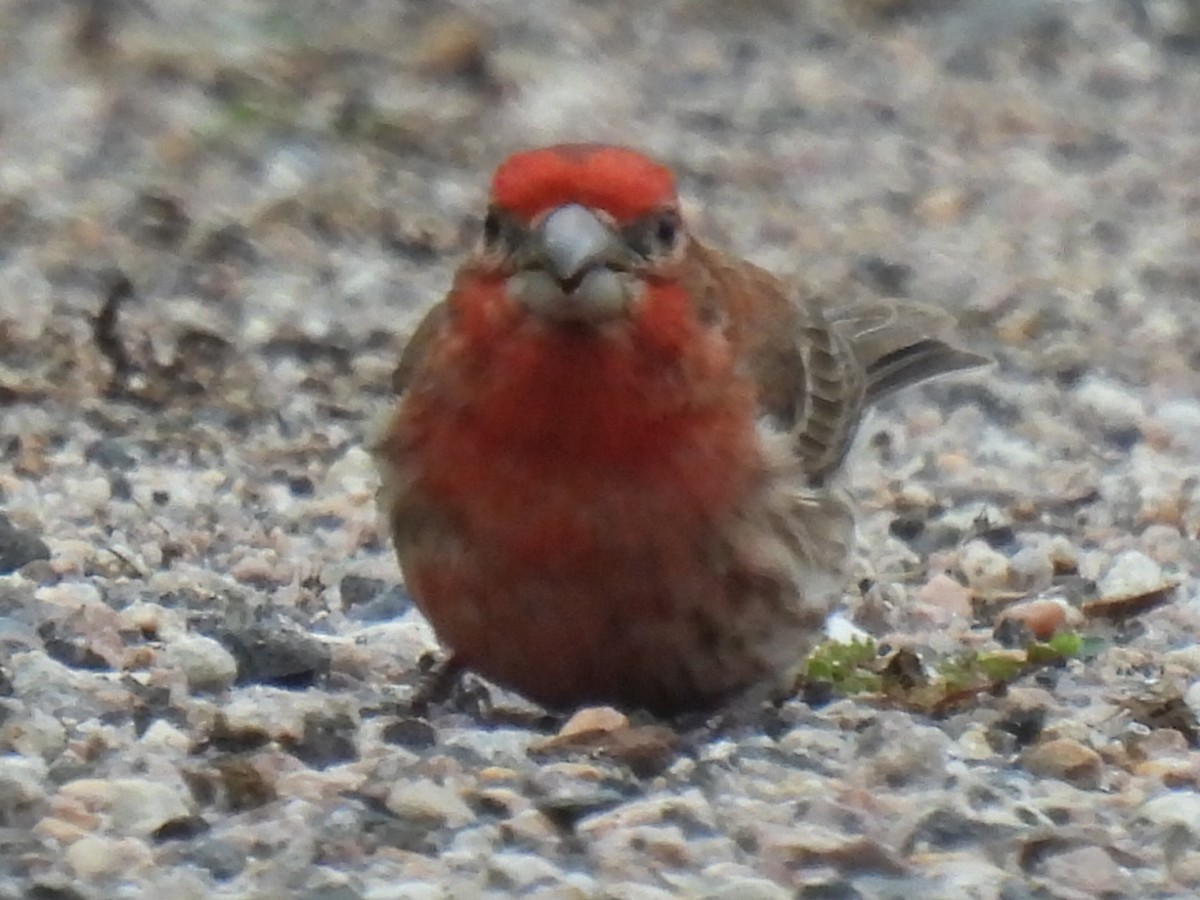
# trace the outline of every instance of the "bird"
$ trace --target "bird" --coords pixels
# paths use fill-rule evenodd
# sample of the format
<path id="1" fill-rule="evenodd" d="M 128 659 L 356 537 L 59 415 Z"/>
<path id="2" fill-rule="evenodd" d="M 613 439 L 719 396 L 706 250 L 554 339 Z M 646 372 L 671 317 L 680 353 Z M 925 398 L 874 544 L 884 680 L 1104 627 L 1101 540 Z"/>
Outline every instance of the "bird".
<path id="1" fill-rule="evenodd" d="M 867 409 L 902 387 L 987 363 L 985 357 L 950 343 L 952 317 L 940 308 L 909 301 L 836 302 L 808 295 L 762 268 L 700 242 L 687 228 L 671 169 L 646 155 L 622 146 L 579 143 L 539 147 L 512 154 L 495 170 L 477 244 L 456 272 L 447 297 L 427 311 L 401 353 L 393 381 L 399 397 L 371 448 L 380 476 L 379 504 L 407 589 L 457 668 L 468 669 L 553 711 L 603 704 L 665 716 L 711 709 L 760 692 L 786 691 L 846 586 L 854 541 L 854 515 L 842 469 Z"/>

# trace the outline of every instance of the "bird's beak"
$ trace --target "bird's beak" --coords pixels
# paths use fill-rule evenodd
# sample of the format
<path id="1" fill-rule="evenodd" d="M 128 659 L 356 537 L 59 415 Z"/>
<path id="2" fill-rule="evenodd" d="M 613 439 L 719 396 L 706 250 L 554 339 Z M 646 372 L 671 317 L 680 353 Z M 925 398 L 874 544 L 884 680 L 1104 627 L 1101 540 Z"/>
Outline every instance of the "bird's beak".
<path id="1" fill-rule="evenodd" d="M 518 270 L 508 281 L 508 294 L 531 311 L 552 320 L 597 323 L 617 317 L 625 311 L 634 291 L 633 280 L 627 270 L 629 251 L 617 233 L 585 206 L 568 204 L 552 211 L 542 220 L 517 258 Z"/>

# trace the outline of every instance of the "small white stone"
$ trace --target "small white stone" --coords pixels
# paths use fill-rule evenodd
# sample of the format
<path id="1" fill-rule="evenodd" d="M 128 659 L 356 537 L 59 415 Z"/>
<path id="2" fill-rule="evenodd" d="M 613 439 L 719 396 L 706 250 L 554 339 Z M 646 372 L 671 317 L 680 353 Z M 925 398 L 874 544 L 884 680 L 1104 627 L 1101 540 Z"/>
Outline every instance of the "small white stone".
<path id="1" fill-rule="evenodd" d="M 177 638 L 186 633 L 183 618 L 177 610 L 170 610 L 156 603 L 137 601 L 120 611 L 118 621 L 122 628 L 131 628 L 167 641 Z"/>
<path id="2" fill-rule="evenodd" d="M 111 501 L 111 485 L 107 477 L 95 477 L 75 480 L 71 484 L 70 497 L 73 502 L 79 504 L 84 508 L 92 510 L 100 509 Z"/>
<path id="3" fill-rule="evenodd" d="M 162 662 L 166 667 L 180 670 L 186 679 L 190 689 L 194 691 L 221 691 L 232 685 L 237 675 L 237 662 L 231 653 L 216 640 L 202 635 L 185 635 L 169 644 L 162 653 Z"/>
<path id="4" fill-rule="evenodd" d="M 27 807 L 42 800 L 46 794 L 44 785 L 47 773 L 47 765 L 42 759 L 35 757 L 28 757 L 9 753 L 0 756 L 0 810 L 15 810 Z"/>
<path id="5" fill-rule="evenodd" d="M 371 886 L 363 895 L 364 900 L 450 900 L 452 894 L 449 889 L 425 882 L 410 881 L 393 884 L 386 884 Z"/>
<path id="6" fill-rule="evenodd" d="M 1035 547 L 1024 547 L 1013 556 L 1009 563 L 1012 575 L 1012 585 L 1016 590 L 1037 591 L 1049 586 L 1053 578 L 1054 570 L 1053 562 L 1045 545 Z"/>
<path id="7" fill-rule="evenodd" d="M 58 755 L 67 744 L 67 733 L 63 724 L 55 717 L 40 709 L 31 709 L 28 717 L 12 720 L 0 728 L 0 738 L 14 751 L 24 756 L 50 759 Z"/>
<path id="8" fill-rule="evenodd" d="M 1115 558 L 1098 584 L 1098 590 L 1101 597 L 1118 597 L 1133 596 L 1162 588 L 1165 582 L 1161 567 L 1152 559 L 1139 551 L 1131 550 L 1122 553 Z"/>
<path id="9" fill-rule="evenodd" d="M 682 894 L 676 891 L 670 891 L 641 883 L 627 881 L 609 884 L 603 896 L 615 898 L 622 900 L 674 900 Z"/>
<path id="10" fill-rule="evenodd" d="M 539 882 L 560 881 L 562 872 L 553 865 L 540 857 L 528 853 L 501 852 L 493 853 L 488 861 L 488 866 L 494 876 L 506 885 L 523 892 Z"/>
<path id="11" fill-rule="evenodd" d="M 373 460 L 368 452 L 360 447 L 350 447 L 343 456 L 332 464 L 327 471 L 322 487 L 322 493 L 332 493 L 357 496 L 374 495 L 377 481 Z"/>
<path id="12" fill-rule="evenodd" d="M 423 819 L 438 823 L 443 827 L 460 827 L 474 820 L 475 815 L 456 790 L 425 780 L 395 784 L 385 802 L 388 809 L 398 816 Z"/>
<path id="13" fill-rule="evenodd" d="M 774 882 L 745 871 L 745 866 L 729 863 L 719 863 L 705 868 L 703 875 L 713 886 L 706 896 L 713 898 L 730 898 L 730 900 L 788 900 L 794 896 L 793 892 Z"/>
<path id="14" fill-rule="evenodd" d="M 192 746 L 192 740 L 181 731 L 162 719 L 156 719 L 147 729 L 139 741 L 140 745 L 148 750 L 159 753 L 176 754 L 186 754 Z"/>
<path id="15" fill-rule="evenodd" d="M 1200 796 L 1187 791 L 1172 791 L 1145 802 L 1138 811 L 1138 818 L 1163 828 L 1181 827 L 1189 833 L 1194 841 L 1200 838 Z"/>
<path id="16" fill-rule="evenodd" d="M 1106 427 L 1113 429 L 1134 427 L 1143 419 L 1145 412 L 1143 401 L 1130 387 L 1100 376 L 1092 375 L 1081 380 L 1073 392 L 1075 400 L 1094 416 Z"/>
<path id="17" fill-rule="evenodd" d="M 974 540 L 967 543 L 959 552 L 959 565 L 969 584 L 973 589 L 983 592 L 1003 590 L 1009 584 L 1009 562 L 1005 556 L 994 550 L 983 540 Z"/>
<path id="18" fill-rule="evenodd" d="M 35 591 L 34 596 L 39 601 L 66 608 L 76 608 L 103 604 L 98 588 L 93 584 L 81 582 L 63 582 L 58 584 L 41 587 Z"/>
<path id="19" fill-rule="evenodd" d="M 825 625 L 826 637 L 831 641 L 842 644 L 849 644 L 856 641 L 863 642 L 870 640 L 871 634 L 854 624 L 848 617 L 841 613 L 834 613 L 827 618 Z"/>
<path id="20" fill-rule="evenodd" d="M 1194 448 L 1200 446 L 1200 402 L 1188 399 L 1178 399 L 1165 402 L 1156 409 L 1155 417 L 1170 436 L 1173 443 L 1180 448 Z"/>
<path id="21" fill-rule="evenodd" d="M 80 802 L 94 811 L 108 815 L 113 832 L 125 835 L 144 836 L 150 834 L 170 820 L 185 817 L 189 812 L 179 790 L 167 784 L 146 779 L 124 778 L 111 780 L 95 779 L 81 779 L 64 784 L 58 792 L 66 798 Z"/>
<path id="22" fill-rule="evenodd" d="M 66 851 L 66 863 L 83 881 L 104 877 L 119 873 L 129 875 L 153 861 L 151 851 L 142 841 L 132 838 L 113 838 L 96 835 L 87 835 L 72 844 Z"/>
<path id="23" fill-rule="evenodd" d="M 957 754 L 960 758 L 975 761 L 980 761 L 989 759 L 993 756 L 994 752 L 987 739 L 985 732 L 978 728 L 972 728 L 963 733 L 957 741 Z"/>
<path id="24" fill-rule="evenodd" d="M 1179 564 L 1188 542 L 1181 533 L 1178 527 L 1161 524 L 1153 524 L 1146 527 L 1140 536 L 1138 542 L 1144 551 L 1156 562 L 1170 565 Z"/>
<path id="25" fill-rule="evenodd" d="M 1184 695 L 1184 703 L 1191 709 L 1195 715 L 1200 716 L 1200 680 L 1193 682 L 1188 688 Z"/>

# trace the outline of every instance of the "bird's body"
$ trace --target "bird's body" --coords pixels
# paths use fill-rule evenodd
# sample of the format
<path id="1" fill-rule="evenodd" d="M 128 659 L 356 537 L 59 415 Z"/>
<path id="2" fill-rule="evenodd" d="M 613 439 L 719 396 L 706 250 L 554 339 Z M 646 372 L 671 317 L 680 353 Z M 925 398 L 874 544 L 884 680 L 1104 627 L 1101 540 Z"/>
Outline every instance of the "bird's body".
<path id="1" fill-rule="evenodd" d="M 398 371 L 404 395 L 375 449 L 383 478 L 382 502 L 409 590 L 437 633 L 461 664 L 552 707 L 605 701 L 666 712 L 710 705 L 746 688 L 783 678 L 813 644 L 844 579 L 854 521 L 834 481 L 866 405 L 891 389 L 981 361 L 939 340 L 945 317 L 924 307 L 885 305 L 836 312 L 796 301 L 770 273 L 705 247 L 684 232 L 669 171 L 630 150 L 572 144 L 517 154 L 497 170 L 481 249 L 462 268 L 446 301 L 430 311 L 406 350 Z"/>

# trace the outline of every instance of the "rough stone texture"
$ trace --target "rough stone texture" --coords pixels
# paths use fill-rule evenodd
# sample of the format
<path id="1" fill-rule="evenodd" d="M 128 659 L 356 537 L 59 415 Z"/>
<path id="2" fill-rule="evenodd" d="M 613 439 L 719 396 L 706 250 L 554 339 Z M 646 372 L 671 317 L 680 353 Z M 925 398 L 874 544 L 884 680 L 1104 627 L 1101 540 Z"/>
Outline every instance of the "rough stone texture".
<path id="1" fill-rule="evenodd" d="M 1200 28 L 1184 0 L 793 0 L 400 2 L 28 2 L 0 7 L 0 898 L 267 897 L 334 898 L 547 897 L 1186 897 L 1200 892 L 1198 534 L 1200 519 Z M 389 374 L 407 333 L 472 242 L 488 172 L 507 151 L 560 139 L 624 141 L 660 156 L 674 168 L 695 230 L 827 295 L 900 293 L 942 304 L 960 319 L 963 343 L 997 357 L 992 371 L 896 397 L 866 425 L 850 486 L 862 502 L 860 586 L 850 585 L 839 622 L 930 658 L 997 644 L 996 614 L 1016 599 L 1052 599 L 1094 642 L 1094 652 L 936 721 L 859 700 L 731 711 L 719 726 L 677 723 L 678 740 L 656 737 L 654 761 L 547 741 L 563 722 L 468 677 L 443 703 L 414 703 L 434 640 L 403 589 L 376 517 L 364 436 L 389 403 Z"/>

